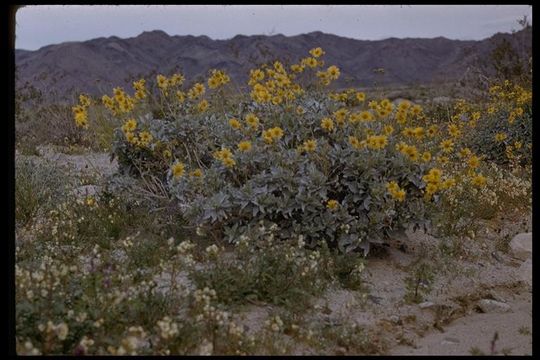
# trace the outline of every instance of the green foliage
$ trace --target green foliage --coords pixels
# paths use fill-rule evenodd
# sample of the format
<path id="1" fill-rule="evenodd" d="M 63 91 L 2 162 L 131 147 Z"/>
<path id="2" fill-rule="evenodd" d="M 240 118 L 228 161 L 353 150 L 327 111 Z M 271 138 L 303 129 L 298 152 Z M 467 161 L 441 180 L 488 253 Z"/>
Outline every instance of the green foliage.
<path id="1" fill-rule="evenodd" d="M 405 278 L 406 290 L 405 301 L 409 302 L 418 303 L 422 302 L 425 298 L 432 290 L 433 282 L 435 278 L 434 268 L 428 262 L 420 261 L 412 268 L 411 275 Z"/>
<path id="2" fill-rule="evenodd" d="M 35 217 L 40 209 L 48 210 L 56 202 L 60 200 L 64 197 L 65 184 L 65 175 L 58 168 L 46 163 L 37 161 L 27 158 L 16 157 L 15 162 L 15 216 L 17 225 L 25 225 Z"/>

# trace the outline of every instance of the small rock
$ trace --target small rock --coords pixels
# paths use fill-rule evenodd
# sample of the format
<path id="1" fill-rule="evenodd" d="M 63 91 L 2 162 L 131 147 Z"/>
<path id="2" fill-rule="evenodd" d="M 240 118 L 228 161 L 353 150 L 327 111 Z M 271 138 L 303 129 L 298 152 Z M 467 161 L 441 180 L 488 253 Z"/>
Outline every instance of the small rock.
<path id="1" fill-rule="evenodd" d="M 481 311 L 485 313 L 503 313 L 511 311 L 511 307 L 505 303 L 490 299 L 481 299 L 477 304 Z"/>
<path id="2" fill-rule="evenodd" d="M 441 344 L 446 345 L 455 345 L 460 343 L 460 340 L 456 338 L 447 337 L 442 340 Z"/>
<path id="3" fill-rule="evenodd" d="M 93 185 L 86 185 L 78 187 L 77 187 L 73 192 L 75 196 L 80 197 L 93 196 L 97 194 L 99 190 L 97 186 Z"/>
<path id="4" fill-rule="evenodd" d="M 430 301 L 426 302 L 423 302 L 418 305 L 421 309 L 428 309 L 433 307 L 436 305 L 432 302 L 428 302 Z"/>
<path id="5" fill-rule="evenodd" d="M 527 285 L 532 286 L 532 261 L 531 259 L 527 259 L 520 267 L 519 269 L 519 273 L 520 277 Z"/>
<path id="6" fill-rule="evenodd" d="M 526 260 L 532 258 L 532 232 L 527 233 L 522 233 L 517 235 L 512 239 L 510 243 L 510 247 L 514 256 L 522 260 Z"/>
<path id="7" fill-rule="evenodd" d="M 393 315 L 389 317 L 389 319 L 392 323 L 397 324 L 401 323 L 400 322 L 400 318 L 397 315 Z"/>

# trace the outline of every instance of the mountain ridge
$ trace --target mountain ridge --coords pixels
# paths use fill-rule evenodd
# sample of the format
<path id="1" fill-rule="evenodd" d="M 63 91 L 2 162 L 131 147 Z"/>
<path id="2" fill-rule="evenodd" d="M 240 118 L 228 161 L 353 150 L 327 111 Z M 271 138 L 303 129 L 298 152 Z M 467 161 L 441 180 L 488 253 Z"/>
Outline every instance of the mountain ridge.
<path id="1" fill-rule="evenodd" d="M 515 33 L 498 33 L 483 40 L 452 40 L 441 36 L 434 38 L 389 38 L 382 40 L 361 40 L 343 37 L 318 31 L 291 36 L 279 34 L 269 35 L 237 35 L 229 39 L 214 40 L 204 35 L 169 35 L 161 30 L 145 31 L 134 37 L 120 38 L 116 36 L 102 37 L 84 41 L 67 42 L 48 45 L 34 51 L 19 49 L 15 50 L 18 87 L 27 82 L 42 91 L 56 90 L 60 96 L 68 97 L 80 91 L 96 95 L 111 91 L 114 86 L 128 86 L 133 79 L 140 76 L 153 76 L 157 73 L 166 74 L 181 70 L 188 80 L 202 80 L 211 68 L 219 68 L 226 71 L 237 84 L 244 84 L 250 69 L 263 63 L 277 59 L 290 64 L 308 55 L 309 49 L 320 46 L 325 50 L 325 63 L 339 66 L 342 74 L 337 86 L 410 85 L 459 80 L 468 68 L 488 57 L 498 41 L 505 39 L 524 53 L 532 49 L 532 30 L 525 29 Z M 384 67 L 385 75 L 379 75 L 372 70 Z"/>

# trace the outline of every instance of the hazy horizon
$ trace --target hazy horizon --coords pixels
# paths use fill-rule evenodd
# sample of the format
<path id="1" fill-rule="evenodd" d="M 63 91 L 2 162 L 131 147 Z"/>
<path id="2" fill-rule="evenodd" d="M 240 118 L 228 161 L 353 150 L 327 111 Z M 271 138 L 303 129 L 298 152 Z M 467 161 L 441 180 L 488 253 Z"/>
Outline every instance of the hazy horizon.
<path id="1" fill-rule="evenodd" d="M 532 8 L 527 5 L 352 5 L 188 5 L 165 6 L 161 5 L 87 6 L 38 5 L 22 7 L 16 13 L 16 49 L 33 51 L 45 46 L 67 42 L 80 42 L 102 37 L 132 38 L 148 31 L 160 30 L 171 36 L 181 35 L 206 36 L 215 40 L 227 40 L 239 35 L 275 35 L 294 36 L 316 31 L 361 40 L 381 40 L 389 38 L 429 38 L 444 37 L 454 40 L 482 40 L 500 32 L 508 33 L 519 28 L 517 20 L 526 15 L 532 25 Z M 232 14 L 238 17 L 238 21 L 230 23 Z"/>

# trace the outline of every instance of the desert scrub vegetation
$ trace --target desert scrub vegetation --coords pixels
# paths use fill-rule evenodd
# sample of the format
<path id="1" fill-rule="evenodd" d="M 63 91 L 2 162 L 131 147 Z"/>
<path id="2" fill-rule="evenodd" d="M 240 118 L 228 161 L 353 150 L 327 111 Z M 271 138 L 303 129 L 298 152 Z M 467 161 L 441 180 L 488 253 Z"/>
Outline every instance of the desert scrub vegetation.
<path id="1" fill-rule="evenodd" d="M 336 327 L 310 323 L 301 316 L 324 291 L 333 285 L 366 295 L 363 274 L 369 264 L 365 258 L 372 246 L 385 243 L 390 236 L 408 228 L 423 229 L 445 239 L 473 238 L 481 221 L 510 210 L 531 210 L 531 92 L 522 87 L 506 82 L 493 86 L 490 101 L 481 103 L 459 100 L 445 110 L 426 108 L 409 101 L 395 102 L 354 89 L 334 90 L 331 85 L 340 75 L 339 67 L 323 63 L 324 50 L 317 48 L 295 65 L 270 62 L 252 70 L 245 93 L 222 70 L 210 70 L 208 78 L 190 82 L 181 74 L 157 75 L 155 79 L 137 79 L 132 90 L 117 88 L 101 98 L 80 94 L 70 120 L 77 133 L 71 139 L 75 145 L 87 142 L 94 149 L 109 149 L 119 163 L 119 173 L 105 180 L 100 191 L 82 196 L 72 193 L 54 171 L 42 171 L 32 163 L 17 160 L 16 222 L 34 233 L 36 241 L 18 243 L 16 273 L 17 294 L 16 327 L 19 354 L 143 354 L 281 354 L 293 351 L 299 343 L 321 353 L 378 354 L 385 348 L 365 329 L 347 320 Z M 408 302 L 421 302 L 429 294 L 434 278 L 432 264 L 420 262 L 405 281 Z M 255 304 L 274 308 L 260 329 L 248 329 L 236 316 L 247 306 Z"/>
<path id="2" fill-rule="evenodd" d="M 112 121 L 124 123 L 115 132 L 113 151 L 123 171 L 134 176 L 150 174 L 163 182 L 170 197 L 177 199 L 178 213 L 200 231 L 234 243 L 262 220 L 279 224 L 282 240 L 298 233 L 304 235 L 307 246 L 314 248 L 324 243 L 343 252 L 361 248 L 367 254 L 370 244 L 384 242 L 388 233 L 411 225 L 428 228 L 430 220 L 425 208 L 434 207 L 456 186 L 481 189 L 486 186 L 484 154 L 475 152 L 465 136 L 480 122 L 476 115 L 460 120 L 455 116 L 443 126 L 427 119 L 421 106 L 404 101 L 396 105 L 386 99 L 367 99 L 367 94 L 350 89 L 339 93 L 325 90 L 341 74 L 336 66 L 323 67 L 323 50 L 314 52 L 288 69 L 279 61 L 251 70 L 248 99 L 235 107 L 223 106 L 224 89 L 231 80 L 220 70 L 211 70 L 207 86 L 199 82 L 186 87 L 184 75 L 157 76 L 154 91 L 147 91 L 145 79 L 134 82 L 134 96 L 117 87 L 112 97 L 104 95 L 100 102 L 108 109 Z M 87 127 L 92 123 L 90 99 L 81 94 L 79 105 L 73 108 L 78 126 Z M 518 97 L 521 102 L 531 101 L 524 91 Z M 156 119 L 149 110 L 157 106 L 160 116 Z M 521 149 L 526 152 L 531 141 L 523 140 Z M 509 126 L 523 123 L 524 117 L 519 117 Z"/>

